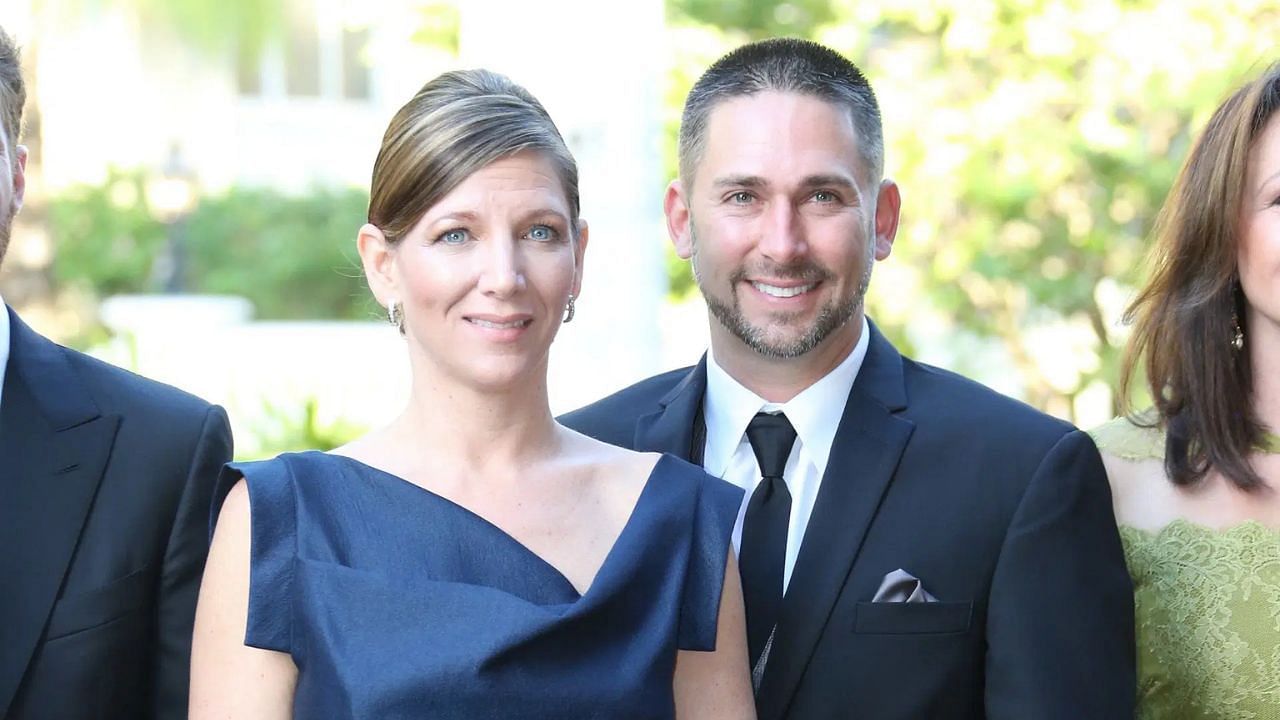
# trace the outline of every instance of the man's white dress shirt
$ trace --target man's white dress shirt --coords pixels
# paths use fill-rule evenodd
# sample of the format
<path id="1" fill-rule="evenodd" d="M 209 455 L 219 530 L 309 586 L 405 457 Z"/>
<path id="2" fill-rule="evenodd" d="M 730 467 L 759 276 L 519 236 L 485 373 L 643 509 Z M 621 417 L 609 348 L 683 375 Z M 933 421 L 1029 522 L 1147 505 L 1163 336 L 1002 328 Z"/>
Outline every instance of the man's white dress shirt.
<path id="1" fill-rule="evenodd" d="M 782 587 L 785 594 L 818 493 L 849 393 L 865 358 L 869 342 L 869 326 L 864 316 L 860 338 L 851 353 L 832 371 L 785 403 L 769 403 L 735 380 L 720 366 L 710 351 L 707 364 L 707 388 L 704 403 L 704 415 L 707 431 L 703 462 L 706 471 L 746 490 L 732 534 L 735 551 L 740 549 L 743 521 L 748 501 L 761 479 L 761 471 L 745 432 L 752 418 L 759 412 L 783 412 L 796 430 L 797 437 L 787 461 L 784 476 L 792 498 Z"/>

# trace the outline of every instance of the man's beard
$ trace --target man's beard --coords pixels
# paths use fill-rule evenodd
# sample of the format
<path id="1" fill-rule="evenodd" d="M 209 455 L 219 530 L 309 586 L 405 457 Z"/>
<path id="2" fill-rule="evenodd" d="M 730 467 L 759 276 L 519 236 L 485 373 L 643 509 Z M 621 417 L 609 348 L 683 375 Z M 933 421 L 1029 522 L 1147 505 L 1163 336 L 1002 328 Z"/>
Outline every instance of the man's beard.
<path id="1" fill-rule="evenodd" d="M 768 328 L 752 324 L 742 312 L 738 295 L 739 285 L 749 277 L 745 268 L 737 269 L 729 278 L 729 289 L 732 299 L 731 303 L 726 303 L 710 292 L 699 272 L 697 262 L 698 242 L 691 220 L 690 227 L 692 251 L 691 262 L 695 278 L 710 312 L 725 328 L 755 352 L 765 357 L 782 359 L 799 357 L 813 350 L 835 331 L 850 321 L 862 305 L 869 285 L 874 258 L 872 247 L 869 242 L 863 273 L 856 292 L 847 302 L 841 303 L 839 298 L 834 298 L 819 308 L 816 318 L 799 336 L 781 341 L 771 340 Z M 806 283 L 828 281 L 835 275 L 815 262 L 803 260 L 792 264 L 766 266 L 763 275 L 780 279 L 799 280 Z M 790 318 L 780 317 L 784 324 Z"/>

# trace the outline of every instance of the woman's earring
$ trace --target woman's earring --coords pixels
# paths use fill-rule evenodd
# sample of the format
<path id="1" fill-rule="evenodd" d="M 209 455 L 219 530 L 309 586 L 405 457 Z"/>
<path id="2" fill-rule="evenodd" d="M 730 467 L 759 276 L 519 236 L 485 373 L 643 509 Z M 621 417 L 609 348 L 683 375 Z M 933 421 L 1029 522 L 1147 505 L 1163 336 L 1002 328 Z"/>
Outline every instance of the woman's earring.
<path id="1" fill-rule="evenodd" d="M 392 298 L 388 303 L 387 308 L 387 315 L 389 323 L 393 326 L 397 328 L 402 336 L 405 332 L 403 311 L 399 302 Z"/>
<path id="2" fill-rule="evenodd" d="M 565 315 L 562 322 L 567 324 L 573 320 L 575 313 L 575 296 L 571 293 L 568 298 Z"/>
<path id="3" fill-rule="evenodd" d="M 1237 351 L 1243 350 L 1244 345 L 1244 334 L 1237 314 L 1234 310 L 1232 313 L 1232 319 L 1234 330 L 1234 336 L 1232 342 L 1233 348 Z"/>

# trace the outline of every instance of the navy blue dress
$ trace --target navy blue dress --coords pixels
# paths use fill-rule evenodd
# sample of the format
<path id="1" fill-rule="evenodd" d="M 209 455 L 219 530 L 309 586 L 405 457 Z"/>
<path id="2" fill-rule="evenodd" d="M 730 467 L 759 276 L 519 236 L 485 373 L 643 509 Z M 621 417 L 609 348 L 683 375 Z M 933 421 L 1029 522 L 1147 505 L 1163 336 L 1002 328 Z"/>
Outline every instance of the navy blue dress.
<path id="1" fill-rule="evenodd" d="M 664 455 L 655 466 L 628 521 L 587 592 L 581 596 L 559 571 L 499 528 L 461 506 L 405 480 L 346 457 L 308 451 L 261 462 L 229 464 L 220 479 L 213 510 L 214 520 L 230 487 L 245 476 L 251 505 L 251 568 L 246 645 L 290 653 L 299 671 L 293 709 L 296 718 L 454 718 L 463 719 L 670 718 L 674 715 L 672 684 L 676 649 L 708 651 L 714 649 L 719 603 L 731 533 L 743 492 L 674 456 Z"/>

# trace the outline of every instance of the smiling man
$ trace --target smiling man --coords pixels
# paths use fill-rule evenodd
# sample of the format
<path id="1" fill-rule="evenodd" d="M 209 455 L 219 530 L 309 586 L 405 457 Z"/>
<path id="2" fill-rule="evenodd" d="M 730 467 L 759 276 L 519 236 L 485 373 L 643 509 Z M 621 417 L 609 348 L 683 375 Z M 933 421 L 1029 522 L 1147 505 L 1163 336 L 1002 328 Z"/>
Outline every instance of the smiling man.
<path id="1" fill-rule="evenodd" d="M 686 100 L 680 135 L 680 177 L 668 188 L 664 211 L 679 256 L 689 259 L 708 308 L 712 348 L 698 365 L 650 378 L 565 417 L 564 423 L 607 441 L 637 449 L 666 451 L 692 460 L 747 491 L 735 531 L 747 609 L 748 643 L 760 718 L 1133 718 L 1134 681 L 1132 596 L 1100 458 L 1088 435 L 957 375 L 904 358 L 864 315 L 864 299 L 875 263 L 888 259 L 899 223 L 900 191 L 883 173 L 883 144 L 878 103 L 862 73 L 842 56 L 813 42 L 784 39 L 746 45 L 718 60 L 697 82 Z"/>

